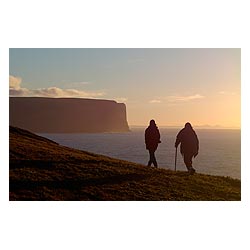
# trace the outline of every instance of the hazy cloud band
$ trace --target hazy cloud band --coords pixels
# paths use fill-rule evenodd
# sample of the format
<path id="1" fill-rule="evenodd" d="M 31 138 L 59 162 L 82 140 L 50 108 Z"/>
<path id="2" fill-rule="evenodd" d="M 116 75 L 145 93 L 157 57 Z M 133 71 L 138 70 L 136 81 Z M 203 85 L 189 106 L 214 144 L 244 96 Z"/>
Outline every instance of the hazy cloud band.
<path id="1" fill-rule="evenodd" d="M 74 89 L 63 89 L 56 87 L 33 89 L 22 88 L 21 85 L 22 80 L 20 77 L 10 76 L 9 77 L 9 83 L 10 87 L 9 88 L 9 92 L 10 96 L 14 96 L 33 97 L 51 97 L 55 98 L 64 97 L 70 97 L 87 98 L 100 97 L 104 95 L 104 93 L 102 92 L 90 92 Z"/>

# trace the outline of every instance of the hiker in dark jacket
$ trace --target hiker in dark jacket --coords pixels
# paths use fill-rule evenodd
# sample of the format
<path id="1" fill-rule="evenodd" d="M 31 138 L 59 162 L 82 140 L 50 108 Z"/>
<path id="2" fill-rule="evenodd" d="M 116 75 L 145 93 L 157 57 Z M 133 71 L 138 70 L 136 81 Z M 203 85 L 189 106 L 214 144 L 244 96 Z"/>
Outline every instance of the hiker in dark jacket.
<path id="1" fill-rule="evenodd" d="M 176 149 L 181 142 L 180 151 L 184 159 L 184 162 L 187 168 L 189 173 L 193 174 L 195 171 L 195 170 L 192 165 L 192 158 L 197 156 L 198 155 L 199 147 L 199 141 L 197 136 L 190 123 L 186 123 L 184 128 L 178 133 L 176 138 L 175 147 L 176 147 Z"/>
<path id="2" fill-rule="evenodd" d="M 147 129 L 145 131 L 145 140 L 146 148 L 149 152 L 150 160 L 149 158 L 148 166 L 151 166 L 152 162 L 155 167 L 159 166 L 158 165 L 155 156 L 155 154 L 154 154 L 158 146 L 158 143 L 161 143 L 160 139 L 160 135 L 159 130 L 154 120 L 151 120 L 149 125 Z"/>

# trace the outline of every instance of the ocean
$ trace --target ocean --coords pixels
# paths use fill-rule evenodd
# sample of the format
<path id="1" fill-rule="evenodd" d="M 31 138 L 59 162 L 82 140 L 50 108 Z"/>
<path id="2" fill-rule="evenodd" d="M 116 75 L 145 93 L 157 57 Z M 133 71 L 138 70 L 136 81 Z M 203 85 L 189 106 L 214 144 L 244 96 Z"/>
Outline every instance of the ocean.
<path id="1" fill-rule="evenodd" d="M 193 165 L 197 172 L 214 175 L 229 176 L 234 178 L 241 179 L 241 131 L 236 129 L 195 129 L 200 143 L 200 148 L 198 156 L 193 160 Z M 62 145 L 99 154 L 105 155 L 120 159 L 142 164 L 146 165 L 149 157 L 148 152 L 145 148 L 144 137 L 145 128 L 131 128 L 131 132 L 123 133 L 72 134 L 49 134 L 42 133 L 38 134 L 55 141 Z M 159 168 L 174 169 L 175 150 L 174 146 L 176 135 L 180 129 L 168 128 L 159 128 L 161 135 L 161 141 L 156 152 L 156 157 Z M 183 160 L 178 147 L 177 162 L 177 170 L 186 170 Z"/>

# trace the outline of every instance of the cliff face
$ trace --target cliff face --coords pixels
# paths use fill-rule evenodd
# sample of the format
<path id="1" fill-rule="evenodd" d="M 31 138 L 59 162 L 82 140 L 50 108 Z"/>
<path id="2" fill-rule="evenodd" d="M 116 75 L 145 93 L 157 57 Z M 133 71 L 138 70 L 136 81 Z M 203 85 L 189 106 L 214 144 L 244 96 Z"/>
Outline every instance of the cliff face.
<path id="1" fill-rule="evenodd" d="M 126 119 L 126 108 L 125 104 L 107 100 L 86 99 L 72 98 L 51 98 L 29 97 L 10 97 L 10 125 L 26 129 L 34 132 L 45 133 L 85 133 L 108 132 L 126 132 L 130 130 Z"/>

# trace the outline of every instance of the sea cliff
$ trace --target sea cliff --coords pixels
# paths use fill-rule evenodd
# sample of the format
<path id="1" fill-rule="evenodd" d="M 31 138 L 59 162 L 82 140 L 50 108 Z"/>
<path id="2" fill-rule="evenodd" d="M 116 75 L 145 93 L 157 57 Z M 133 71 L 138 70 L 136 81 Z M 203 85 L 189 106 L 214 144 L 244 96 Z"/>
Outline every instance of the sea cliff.
<path id="1" fill-rule="evenodd" d="M 125 132 L 129 131 L 129 128 L 126 115 L 126 108 L 125 104 L 109 100 L 88 99 L 74 98 L 53 98 L 31 97 L 10 97 L 9 103 L 10 109 L 10 125 L 19 127 L 37 133 L 90 133 L 113 132 Z"/>

